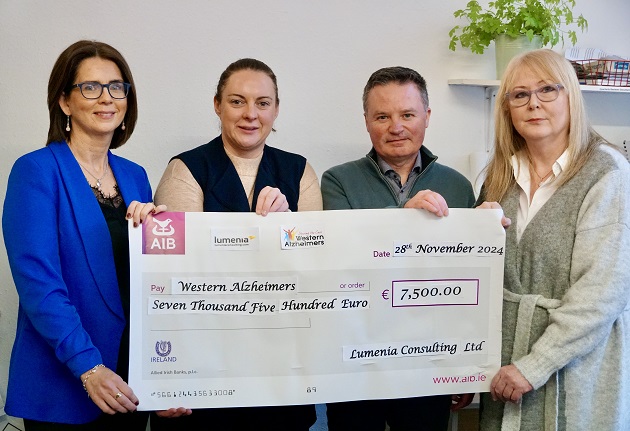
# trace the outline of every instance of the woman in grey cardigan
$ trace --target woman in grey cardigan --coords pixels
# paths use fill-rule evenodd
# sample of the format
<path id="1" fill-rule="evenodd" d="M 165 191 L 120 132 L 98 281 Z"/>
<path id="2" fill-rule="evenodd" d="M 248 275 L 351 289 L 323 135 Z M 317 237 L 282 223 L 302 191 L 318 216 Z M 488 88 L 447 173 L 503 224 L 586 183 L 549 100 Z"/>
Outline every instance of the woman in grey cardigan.
<path id="1" fill-rule="evenodd" d="M 592 129 L 586 117 L 583 99 L 575 72 L 569 62 L 556 52 L 542 49 L 520 55 L 509 64 L 500 87 L 495 112 L 495 153 L 487 168 L 482 197 L 484 207 L 500 204 L 513 224 L 507 229 L 504 290 L 502 367 L 491 382 L 491 392 L 482 397 L 481 430 L 630 430 L 630 272 L 626 263 L 630 252 L 630 166 L 625 158 Z"/>

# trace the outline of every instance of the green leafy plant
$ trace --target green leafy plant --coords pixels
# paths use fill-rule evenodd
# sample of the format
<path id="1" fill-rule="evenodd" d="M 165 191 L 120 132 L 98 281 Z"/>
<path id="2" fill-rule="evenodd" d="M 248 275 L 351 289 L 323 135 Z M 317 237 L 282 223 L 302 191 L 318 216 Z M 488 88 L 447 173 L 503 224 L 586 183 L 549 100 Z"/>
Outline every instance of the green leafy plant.
<path id="1" fill-rule="evenodd" d="M 577 41 L 577 35 L 575 30 L 564 30 L 564 28 L 572 25 L 577 26 L 583 33 L 588 27 L 588 22 L 581 14 L 576 18 L 571 10 L 575 6 L 576 0 L 496 0 L 488 3 L 488 9 L 484 9 L 477 0 L 471 0 L 467 4 L 465 9 L 461 9 L 454 12 L 454 17 L 467 19 L 470 23 L 462 27 L 458 25 L 452 28 L 449 33 L 450 38 L 449 49 L 455 50 L 458 42 L 463 47 L 468 48 L 474 53 L 481 54 L 498 35 L 505 34 L 515 38 L 521 35 L 526 35 L 530 41 L 537 35 L 541 36 L 543 46 L 547 45 L 556 46 L 561 40 L 564 45 L 565 35 L 574 45 Z"/>

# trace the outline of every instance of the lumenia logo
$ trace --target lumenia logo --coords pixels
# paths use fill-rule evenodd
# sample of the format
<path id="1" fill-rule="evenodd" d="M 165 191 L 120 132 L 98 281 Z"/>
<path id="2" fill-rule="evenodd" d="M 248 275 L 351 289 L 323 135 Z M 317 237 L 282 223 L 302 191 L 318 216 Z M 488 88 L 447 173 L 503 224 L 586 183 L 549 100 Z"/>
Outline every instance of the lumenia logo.
<path id="1" fill-rule="evenodd" d="M 325 245 L 325 237 L 323 227 L 310 225 L 308 226 L 281 226 L 281 249 L 287 249 L 320 247 Z"/>
<path id="2" fill-rule="evenodd" d="M 174 356 L 170 356 L 172 348 L 170 341 L 163 341 L 161 340 L 156 342 L 155 347 L 155 351 L 158 356 L 151 356 L 151 362 L 176 362 L 177 358 Z"/>
<path id="3" fill-rule="evenodd" d="M 240 251 L 247 250 L 259 250 L 259 237 L 260 235 L 258 227 L 227 228 L 221 227 L 213 227 L 211 230 L 211 235 L 210 248 L 217 250 L 236 250 Z"/>
<path id="4" fill-rule="evenodd" d="M 143 224 L 143 254 L 185 254 L 185 212 L 165 212 L 147 218 Z"/>

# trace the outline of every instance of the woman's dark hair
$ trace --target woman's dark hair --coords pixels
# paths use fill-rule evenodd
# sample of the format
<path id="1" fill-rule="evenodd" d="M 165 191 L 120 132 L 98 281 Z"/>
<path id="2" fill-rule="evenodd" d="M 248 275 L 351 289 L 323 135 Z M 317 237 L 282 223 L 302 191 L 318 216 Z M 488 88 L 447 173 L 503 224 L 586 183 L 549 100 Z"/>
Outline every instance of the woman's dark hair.
<path id="1" fill-rule="evenodd" d="M 67 48 L 62 52 L 53 66 L 48 85 L 48 96 L 47 100 L 50 120 L 48 136 L 46 146 L 52 142 L 65 140 L 69 139 L 69 132 L 65 131 L 67 118 L 60 106 L 59 101 L 62 95 L 68 95 L 76 78 L 78 69 L 83 60 L 96 57 L 114 62 L 120 70 L 124 82 L 131 84 L 127 98 L 127 109 L 124 121 L 126 129 L 116 128 L 110 146 L 111 150 L 117 148 L 126 142 L 133 132 L 137 119 L 137 101 L 134 82 L 130 69 L 125 59 L 116 49 L 109 45 L 101 42 L 86 40 L 80 40 Z"/>
<path id="2" fill-rule="evenodd" d="M 243 70 L 251 70 L 265 73 L 272 81 L 274 86 L 275 92 L 276 104 L 279 104 L 277 80 L 275 75 L 271 68 L 261 61 L 250 58 L 243 58 L 231 63 L 221 74 L 218 82 L 215 96 L 215 100 L 220 103 L 222 99 L 222 94 L 229 78 L 236 72 Z"/>

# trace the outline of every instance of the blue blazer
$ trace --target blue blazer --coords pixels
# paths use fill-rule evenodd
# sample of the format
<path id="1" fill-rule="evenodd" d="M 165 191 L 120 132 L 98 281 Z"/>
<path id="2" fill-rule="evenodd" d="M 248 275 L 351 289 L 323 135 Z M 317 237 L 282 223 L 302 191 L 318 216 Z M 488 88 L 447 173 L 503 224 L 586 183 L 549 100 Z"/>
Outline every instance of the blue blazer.
<path id="1" fill-rule="evenodd" d="M 13 279 L 19 295 L 19 305 L 16 335 L 11 357 L 5 411 L 12 416 L 36 420 L 78 424 L 95 420 L 102 411 L 86 396 L 79 376 L 100 362 L 115 371 L 122 332 L 126 323 L 120 298 L 110 234 L 99 205 L 76 160 L 65 142 L 54 142 L 43 148 L 20 157 L 15 163 L 10 173 L 2 218 L 3 233 Z M 152 193 L 146 172 L 142 167 L 110 152 L 107 157 L 127 206 L 133 200 L 151 202 Z"/>

